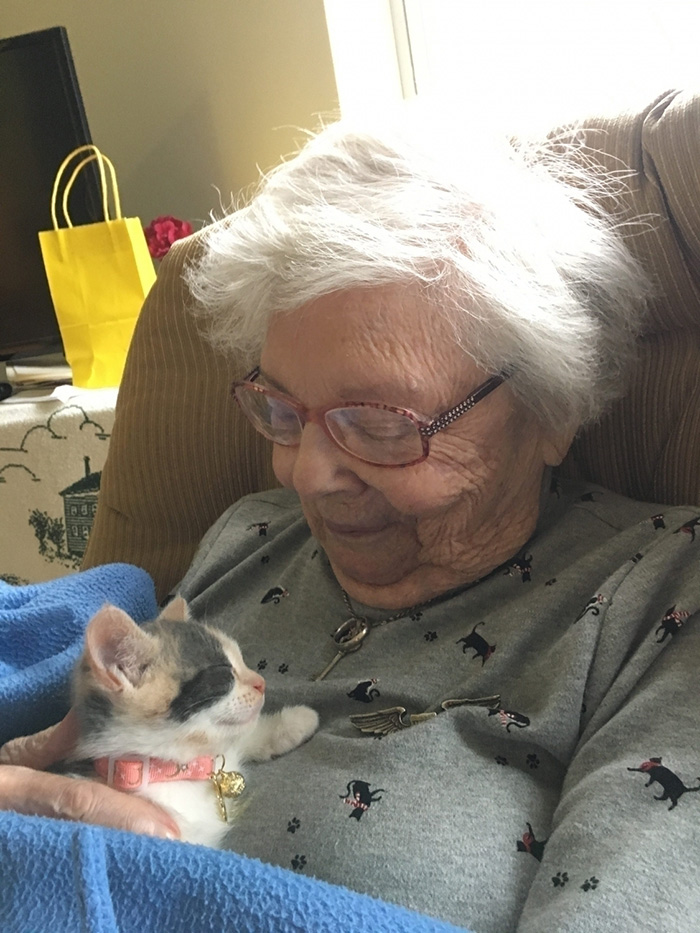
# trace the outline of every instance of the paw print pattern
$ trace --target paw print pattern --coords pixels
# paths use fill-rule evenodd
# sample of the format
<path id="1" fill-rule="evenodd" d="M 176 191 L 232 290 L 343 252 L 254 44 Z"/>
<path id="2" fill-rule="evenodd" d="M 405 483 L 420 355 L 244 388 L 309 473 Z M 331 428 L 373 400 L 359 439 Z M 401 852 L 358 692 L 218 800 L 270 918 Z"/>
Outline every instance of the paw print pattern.
<path id="1" fill-rule="evenodd" d="M 565 872 L 559 872 L 551 878 L 554 887 L 564 887 L 568 883 L 569 879 L 568 873 L 564 871 Z"/>
<path id="2" fill-rule="evenodd" d="M 545 586 L 549 586 L 548 587 L 552 586 L 557 583 L 557 578 L 551 578 L 545 582 Z"/>
<path id="3" fill-rule="evenodd" d="M 507 766 L 508 762 L 507 758 L 501 755 L 499 755 L 495 757 L 495 759 L 496 763 L 503 766 Z"/>
<path id="4" fill-rule="evenodd" d="M 537 769 L 540 764 L 540 760 L 535 753 L 531 753 L 527 755 L 526 759 L 529 769 Z"/>
<path id="5" fill-rule="evenodd" d="M 293 834 L 296 830 L 300 828 L 301 824 L 298 818 L 294 817 L 288 822 L 287 831 Z"/>
<path id="6" fill-rule="evenodd" d="M 436 640 L 438 636 L 437 637 L 437 632 L 433 631 L 428 631 L 424 633 L 424 638 L 427 642 L 431 642 Z"/>
<path id="7" fill-rule="evenodd" d="M 286 663 L 282 663 L 278 668 L 278 672 L 282 674 L 284 674 L 288 672 L 289 671 L 289 667 Z"/>
<path id="8" fill-rule="evenodd" d="M 262 659 L 258 661 L 257 665 L 257 669 L 258 671 L 262 671 L 266 669 L 268 663 L 266 659 Z"/>
<path id="9" fill-rule="evenodd" d="M 269 555 L 262 555 L 261 558 L 261 564 L 265 564 L 269 563 L 270 557 Z"/>
<path id="10" fill-rule="evenodd" d="M 581 885 L 581 889 L 585 892 L 596 889 L 600 882 L 594 875 L 589 878 Z"/>
<path id="11" fill-rule="evenodd" d="M 291 865 L 294 870 L 302 870 L 305 868 L 307 861 L 305 855 L 296 854 L 291 861 Z"/>

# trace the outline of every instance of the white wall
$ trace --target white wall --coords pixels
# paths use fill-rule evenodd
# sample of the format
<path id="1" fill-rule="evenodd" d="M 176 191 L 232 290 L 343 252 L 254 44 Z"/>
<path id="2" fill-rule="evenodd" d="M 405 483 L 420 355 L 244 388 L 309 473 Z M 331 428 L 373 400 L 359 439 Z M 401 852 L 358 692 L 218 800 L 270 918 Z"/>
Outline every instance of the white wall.
<path id="1" fill-rule="evenodd" d="M 337 96 L 322 0 L 0 0 L 0 36 L 4 37 L 58 25 L 67 28 L 93 139 L 112 159 L 117 167 L 124 213 L 139 216 L 145 224 L 161 213 L 190 220 L 197 228 L 219 204 L 219 188 L 224 206 L 258 179 L 257 166 L 268 169 L 295 148 L 300 136 L 294 127 L 313 128 L 319 115 L 337 112 Z"/>

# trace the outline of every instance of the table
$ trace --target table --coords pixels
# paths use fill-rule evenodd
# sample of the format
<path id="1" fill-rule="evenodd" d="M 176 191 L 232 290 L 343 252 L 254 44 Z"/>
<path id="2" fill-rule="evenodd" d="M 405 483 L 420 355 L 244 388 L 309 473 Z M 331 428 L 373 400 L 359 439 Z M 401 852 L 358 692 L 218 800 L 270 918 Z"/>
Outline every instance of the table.
<path id="1" fill-rule="evenodd" d="M 64 385 L 53 390 L 21 392 L 0 404 L 0 580 L 16 584 L 48 580 L 77 571 L 82 559 L 96 510 L 102 469 L 106 458 L 114 417 L 117 388 L 86 390 Z"/>

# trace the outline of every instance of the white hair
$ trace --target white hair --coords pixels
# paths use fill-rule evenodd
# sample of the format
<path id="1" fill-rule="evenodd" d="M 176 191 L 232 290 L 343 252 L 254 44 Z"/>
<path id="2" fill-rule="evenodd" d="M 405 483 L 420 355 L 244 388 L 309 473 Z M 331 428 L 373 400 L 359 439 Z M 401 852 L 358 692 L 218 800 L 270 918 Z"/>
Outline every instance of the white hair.
<path id="1" fill-rule="evenodd" d="M 267 174 L 249 204 L 203 231 L 204 249 L 200 259 L 186 272 L 189 287 L 207 323 L 210 340 L 222 350 L 258 356 L 272 315 L 292 310 L 334 291 L 392 284 L 414 285 L 424 290 L 432 307 L 446 318 L 458 344 L 486 373 L 508 372 L 511 390 L 545 425 L 572 428 L 594 419 L 625 389 L 625 377 L 644 318 L 642 310 L 649 284 L 622 241 L 619 222 L 599 207 L 600 180 L 552 149 L 520 146 L 504 138 L 487 147 L 481 133 L 432 120 L 408 108 L 405 116 L 386 120 L 378 130 L 341 120 L 318 132 L 297 155 Z"/>

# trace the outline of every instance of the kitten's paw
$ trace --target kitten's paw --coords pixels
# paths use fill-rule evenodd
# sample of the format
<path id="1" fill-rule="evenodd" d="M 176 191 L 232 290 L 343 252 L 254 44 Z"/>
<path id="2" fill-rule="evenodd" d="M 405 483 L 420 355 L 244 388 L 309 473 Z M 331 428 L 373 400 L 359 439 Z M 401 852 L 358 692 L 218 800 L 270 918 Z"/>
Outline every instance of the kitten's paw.
<path id="1" fill-rule="evenodd" d="M 281 711 L 268 715 L 263 715 L 240 752 L 244 759 L 262 761 L 284 754 L 296 748 L 308 739 L 317 729 L 319 722 L 318 713 L 306 706 L 284 707 Z"/>
<path id="2" fill-rule="evenodd" d="M 282 730 L 286 737 L 289 751 L 304 742 L 318 729 L 319 717 L 316 711 L 307 706 L 300 705 L 283 708 L 280 714 Z"/>

